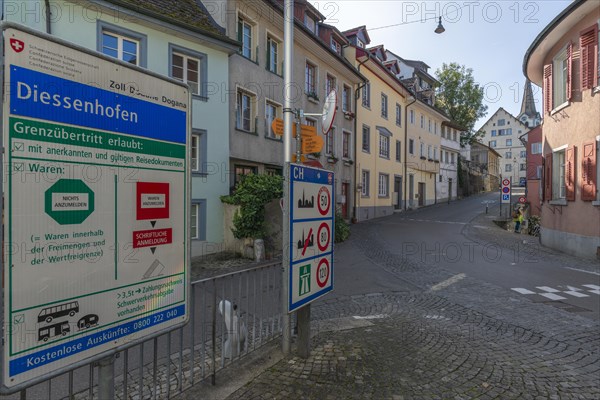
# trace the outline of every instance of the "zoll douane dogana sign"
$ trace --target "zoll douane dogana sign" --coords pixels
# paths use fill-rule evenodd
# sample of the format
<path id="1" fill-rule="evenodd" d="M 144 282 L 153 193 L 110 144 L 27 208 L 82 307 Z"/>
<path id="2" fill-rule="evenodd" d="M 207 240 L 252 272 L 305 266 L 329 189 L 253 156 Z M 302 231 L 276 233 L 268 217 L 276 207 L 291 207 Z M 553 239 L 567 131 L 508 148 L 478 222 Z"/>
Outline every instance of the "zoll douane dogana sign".
<path id="1" fill-rule="evenodd" d="M 3 258 L 4 306 L 3 386 L 5 391 L 59 373 L 70 365 L 106 355 L 149 336 L 186 322 L 188 310 L 188 203 L 189 187 L 187 155 L 190 95 L 187 86 L 15 25 L 3 25 L 5 95 L 3 106 L 2 138 L 5 151 L 3 160 L 4 234 Z"/>

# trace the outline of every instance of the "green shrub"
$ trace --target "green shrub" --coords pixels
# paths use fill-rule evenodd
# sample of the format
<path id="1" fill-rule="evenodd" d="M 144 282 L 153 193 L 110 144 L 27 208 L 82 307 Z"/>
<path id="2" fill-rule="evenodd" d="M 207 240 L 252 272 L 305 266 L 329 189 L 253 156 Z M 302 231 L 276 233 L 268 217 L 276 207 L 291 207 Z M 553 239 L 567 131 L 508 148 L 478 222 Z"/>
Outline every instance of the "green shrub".
<path id="1" fill-rule="evenodd" d="M 222 196 L 221 201 L 228 204 L 239 205 L 240 209 L 234 214 L 232 231 L 236 239 L 252 238 L 253 239 L 266 237 L 265 220 L 265 205 L 274 199 L 283 197 L 283 180 L 282 176 L 258 175 L 251 174 L 244 177 L 242 181 L 237 185 L 233 194 L 229 196 Z"/>
<path id="2" fill-rule="evenodd" d="M 340 212 L 336 210 L 334 225 L 334 234 L 335 242 L 338 243 L 342 242 L 348 239 L 350 235 L 350 226 L 345 220 Z"/>

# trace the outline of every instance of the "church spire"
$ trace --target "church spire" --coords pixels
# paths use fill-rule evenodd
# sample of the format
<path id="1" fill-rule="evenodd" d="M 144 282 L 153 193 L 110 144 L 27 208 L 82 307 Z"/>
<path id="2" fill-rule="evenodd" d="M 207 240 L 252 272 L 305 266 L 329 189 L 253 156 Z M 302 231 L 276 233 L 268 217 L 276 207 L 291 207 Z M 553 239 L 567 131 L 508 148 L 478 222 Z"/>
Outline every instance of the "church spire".
<path id="1" fill-rule="evenodd" d="M 525 85 L 521 107 L 520 113 L 517 118 L 526 125 L 532 128 L 540 124 L 541 120 L 541 116 L 537 111 L 535 105 L 531 82 L 527 78 Z"/>

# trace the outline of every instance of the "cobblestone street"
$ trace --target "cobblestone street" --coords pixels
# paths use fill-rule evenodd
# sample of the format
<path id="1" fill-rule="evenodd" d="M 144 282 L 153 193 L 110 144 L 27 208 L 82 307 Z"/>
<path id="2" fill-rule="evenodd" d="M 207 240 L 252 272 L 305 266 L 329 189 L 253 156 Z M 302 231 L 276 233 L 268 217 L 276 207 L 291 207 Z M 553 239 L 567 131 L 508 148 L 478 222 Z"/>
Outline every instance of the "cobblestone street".
<path id="1" fill-rule="evenodd" d="M 308 360 L 297 357 L 285 358 L 233 393 L 228 399 L 492 399 L 595 399 L 600 397 L 600 326 L 598 322 L 543 303 L 536 303 L 496 285 L 467 276 L 456 279 L 456 274 L 423 260 L 416 260 L 400 255 L 396 249 L 385 247 L 378 223 L 353 225 L 351 240 L 336 247 L 338 264 L 365 256 L 373 263 L 404 282 L 396 291 L 345 296 L 327 296 L 312 306 L 313 331 L 312 352 Z M 474 236 L 481 243 L 493 243 L 504 248 L 534 239 L 495 228 L 490 218 L 481 215 L 462 228 L 466 238 L 478 230 L 485 230 L 486 234 Z M 536 260 L 541 263 L 549 257 L 562 257 L 561 262 L 596 272 L 596 264 L 535 248 Z"/>

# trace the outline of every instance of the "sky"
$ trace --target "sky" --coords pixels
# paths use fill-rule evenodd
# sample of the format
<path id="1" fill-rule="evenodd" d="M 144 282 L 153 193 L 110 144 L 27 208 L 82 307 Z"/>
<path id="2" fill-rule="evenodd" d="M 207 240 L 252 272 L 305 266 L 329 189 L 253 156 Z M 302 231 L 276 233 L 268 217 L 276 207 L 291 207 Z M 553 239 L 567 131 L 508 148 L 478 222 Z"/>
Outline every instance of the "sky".
<path id="1" fill-rule="evenodd" d="M 488 108 L 487 115 L 474 124 L 476 129 L 480 128 L 498 108 L 502 107 L 516 117 L 520 111 L 525 79 L 522 68 L 524 54 L 536 37 L 571 1 L 557 0 L 529 1 L 503 0 L 496 1 L 418 1 L 380 0 L 351 0 L 325 1 L 310 1 L 327 19 L 323 22 L 336 26 L 341 32 L 365 24 L 371 40 L 370 46 L 382 45 L 403 58 L 423 61 L 431 67 L 429 73 L 435 76 L 435 71 L 445 63 L 456 62 L 472 69 L 475 81 L 484 88 L 484 101 Z M 541 88 L 533 85 L 537 112 L 542 110 Z M 434 33 L 440 14 L 446 31 L 441 34 Z"/>

